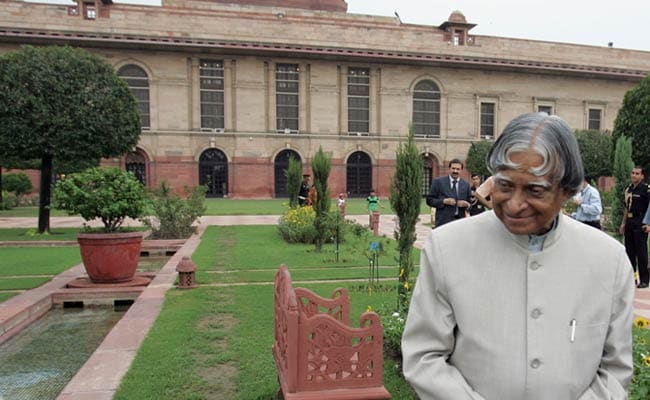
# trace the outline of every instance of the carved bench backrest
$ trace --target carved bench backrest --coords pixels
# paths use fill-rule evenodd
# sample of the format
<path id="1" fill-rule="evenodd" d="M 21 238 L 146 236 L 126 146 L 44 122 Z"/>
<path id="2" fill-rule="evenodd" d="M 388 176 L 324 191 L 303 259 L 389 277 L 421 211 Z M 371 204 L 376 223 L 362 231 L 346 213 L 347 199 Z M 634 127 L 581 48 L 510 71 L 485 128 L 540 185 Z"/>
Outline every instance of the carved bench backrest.
<path id="1" fill-rule="evenodd" d="M 279 377 L 284 380 L 290 391 L 295 391 L 297 384 L 297 365 L 298 347 L 296 344 L 298 340 L 298 329 L 299 309 L 289 272 L 286 265 L 281 265 L 275 277 L 274 298 L 274 332 L 275 338 L 273 350 Z"/>
<path id="2" fill-rule="evenodd" d="M 326 315 L 300 316 L 299 353 L 298 390 L 321 390 L 333 388 L 355 388 L 378 387 L 383 385 L 383 332 L 378 315 L 373 312 L 365 312 L 360 319 L 360 328 L 352 328 Z"/>
<path id="3" fill-rule="evenodd" d="M 300 313 L 310 317 L 319 314 L 326 314 L 340 321 L 346 325 L 349 325 L 350 317 L 350 299 L 347 290 L 343 288 L 338 288 L 334 290 L 331 298 L 322 297 L 307 289 L 298 287 L 294 289 L 298 303 Z"/>
<path id="4" fill-rule="evenodd" d="M 273 351 L 279 378 L 289 393 L 319 390 L 383 387 L 383 331 L 378 315 L 373 312 L 366 312 L 361 315 L 359 328 L 349 327 L 350 301 L 347 291 L 341 288 L 335 290 L 331 299 L 322 297 L 304 288 L 293 288 L 290 274 L 286 266 L 282 264 L 275 277 L 274 300 L 274 327 L 275 339 Z"/>

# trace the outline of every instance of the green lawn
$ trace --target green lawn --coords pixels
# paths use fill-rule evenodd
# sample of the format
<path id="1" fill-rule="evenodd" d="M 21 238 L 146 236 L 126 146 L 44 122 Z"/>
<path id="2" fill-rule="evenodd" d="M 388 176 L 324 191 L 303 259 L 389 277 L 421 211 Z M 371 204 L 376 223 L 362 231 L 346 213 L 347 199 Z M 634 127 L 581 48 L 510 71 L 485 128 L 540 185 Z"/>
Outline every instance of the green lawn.
<path id="1" fill-rule="evenodd" d="M 202 287 L 189 291 L 171 290 L 168 294 L 160 316 L 145 340 L 113 399 L 119 400 L 176 399 L 232 399 L 251 400 L 275 399 L 278 386 L 271 350 L 273 339 L 273 289 L 272 285 L 252 286 Z M 363 291 L 357 291 L 353 285 L 343 285 L 351 287 L 352 305 L 352 324 L 358 326 L 358 317 L 369 305 L 374 308 L 394 301 L 396 295 L 393 290 L 370 296 Z M 384 382 L 393 399 L 417 399 L 412 391 L 399 375 L 392 361 L 386 360 L 384 367 Z M 317 284 L 305 286 L 324 296 L 329 296 L 334 288 L 342 285 L 336 284 Z"/>
<path id="2" fill-rule="evenodd" d="M 60 247 L 0 247 L 1 254 L 0 261 L 0 291 L 0 303 L 18 294 L 18 290 L 25 290 L 37 287 L 47 282 L 54 276 L 81 262 L 78 247 Z M 14 239 L 1 239 L 5 240 L 16 240 Z"/>
<path id="3" fill-rule="evenodd" d="M 7 291 L 5 292 L 0 292 L 0 303 L 1 303 L 12 297 L 17 295 L 21 293 L 20 292 L 14 291 Z"/>
<path id="4" fill-rule="evenodd" d="M 35 275 L 56 275 L 73 266 L 81 262 L 79 250 L 77 247 L 1 247 L 2 256 L 0 259 L 0 280 L 4 276 Z"/>
<path id="5" fill-rule="evenodd" d="M 191 291 L 169 290 L 162 311 L 141 347 L 114 398 L 118 400 L 151 399 L 229 399 L 256 400 L 275 399 L 278 386 L 271 350 L 273 339 L 273 285 L 253 285 L 216 287 L 202 286 Z M 358 318 L 367 308 L 380 309 L 383 304 L 394 305 L 397 295 L 393 280 L 381 282 L 381 289 L 369 294 L 364 282 L 299 283 L 304 279 L 367 278 L 367 258 L 359 251 L 348 254 L 349 262 L 336 264 L 331 261 L 330 247 L 320 254 L 313 252 L 313 245 L 288 245 L 279 239 L 275 226 L 248 226 L 216 227 L 212 226 L 204 233 L 201 244 L 192 257 L 199 269 L 198 282 L 238 283 L 244 281 L 265 281 L 270 283 L 280 263 L 288 264 L 296 285 L 306 287 L 323 296 L 330 296 L 335 287 L 347 287 L 352 299 L 352 325 L 358 327 Z M 384 366 L 384 382 L 394 399 L 417 399 L 400 374 L 392 360 L 386 358 Z M 381 270 L 382 277 L 397 277 L 397 267 L 392 268 L 395 247 L 390 247 L 380 265 L 389 265 Z"/>

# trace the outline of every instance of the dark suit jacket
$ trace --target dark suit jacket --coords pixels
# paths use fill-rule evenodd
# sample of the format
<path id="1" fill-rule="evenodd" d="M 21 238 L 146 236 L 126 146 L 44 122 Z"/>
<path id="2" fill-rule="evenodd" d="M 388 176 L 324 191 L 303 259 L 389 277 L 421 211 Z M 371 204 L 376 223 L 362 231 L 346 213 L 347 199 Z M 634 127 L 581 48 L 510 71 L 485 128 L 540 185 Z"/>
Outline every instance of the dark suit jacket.
<path id="1" fill-rule="evenodd" d="M 451 178 L 447 175 L 435 179 L 432 183 L 429 194 L 426 199 L 428 206 L 436 208 L 435 225 L 436 227 L 457 219 L 454 214 L 457 207 L 443 204 L 444 198 L 454 198 L 455 196 L 451 189 Z M 464 200 L 470 203 L 471 192 L 469 184 L 464 180 L 459 178 L 457 183 L 458 189 L 458 200 Z M 466 208 L 458 208 L 459 218 L 465 217 Z"/>

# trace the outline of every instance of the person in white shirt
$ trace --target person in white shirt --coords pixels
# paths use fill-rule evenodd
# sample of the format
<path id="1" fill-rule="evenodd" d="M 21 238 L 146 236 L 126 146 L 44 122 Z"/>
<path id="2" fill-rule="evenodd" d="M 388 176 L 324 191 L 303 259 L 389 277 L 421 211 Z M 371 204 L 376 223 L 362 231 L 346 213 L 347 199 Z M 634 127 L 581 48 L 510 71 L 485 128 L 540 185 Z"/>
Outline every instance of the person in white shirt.
<path id="1" fill-rule="evenodd" d="M 591 178 L 586 176 L 581 189 L 573 198 L 573 202 L 577 207 L 574 218 L 579 221 L 601 230 L 601 221 L 602 207 L 601 196 L 597 189 L 590 185 Z"/>

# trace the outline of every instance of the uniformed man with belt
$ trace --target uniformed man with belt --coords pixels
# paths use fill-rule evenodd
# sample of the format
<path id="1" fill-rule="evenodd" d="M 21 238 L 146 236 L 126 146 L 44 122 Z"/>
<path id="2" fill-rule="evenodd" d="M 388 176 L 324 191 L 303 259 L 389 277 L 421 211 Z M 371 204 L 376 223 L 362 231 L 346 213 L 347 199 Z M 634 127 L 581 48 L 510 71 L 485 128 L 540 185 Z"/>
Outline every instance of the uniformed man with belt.
<path id="1" fill-rule="evenodd" d="M 649 283 L 647 243 L 648 235 L 643 228 L 643 219 L 648 207 L 650 199 L 650 187 L 644 182 L 645 176 L 645 169 L 639 166 L 632 168 L 631 177 L 631 184 L 627 187 L 624 197 L 626 209 L 619 231 L 624 237 L 626 252 L 633 267 L 635 272 L 635 277 L 638 281 L 637 288 L 647 288 Z"/>

